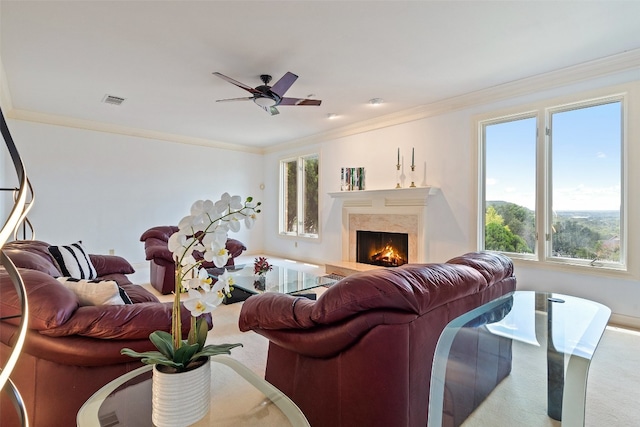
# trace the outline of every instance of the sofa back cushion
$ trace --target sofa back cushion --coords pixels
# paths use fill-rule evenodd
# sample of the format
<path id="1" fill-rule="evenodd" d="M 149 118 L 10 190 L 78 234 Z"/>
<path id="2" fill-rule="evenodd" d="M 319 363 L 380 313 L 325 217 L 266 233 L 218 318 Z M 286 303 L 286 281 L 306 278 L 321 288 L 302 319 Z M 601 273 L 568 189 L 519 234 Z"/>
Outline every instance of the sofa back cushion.
<path id="1" fill-rule="evenodd" d="M 329 288 L 318 300 L 313 307 L 311 318 L 315 323 L 328 324 L 343 320 L 362 312 L 379 309 L 390 310 L 399 310 L 419 315 L 459 298 L 476 293 L 487 286 L 487 282 L 481 273 L 469 266 L 445 264 L 406 264 L 400 267 L 371 270 L 348 276 Z"/>
<path id="2" fill-rule="evenodd" d="M 46 273 L 54 277 L 62 275 L 57 267 L 54 260 L 48 250 L 49 244 L 45 242 L 34 240 L 19 240 L 5 243 L 2 249 L 18 268 L 24 268 L 36 270 Z"/>
<path id="3" fill-rule="evenodd" d="M 3 249 L 4 253 L 9 257 L 16 267 L 21 268 L 35 270 L 45 273 L 53 277 L 61 276 L 61 273 L 53 263 L 49 257 L 45 257 L 40 254 L 19 249 Z"/>

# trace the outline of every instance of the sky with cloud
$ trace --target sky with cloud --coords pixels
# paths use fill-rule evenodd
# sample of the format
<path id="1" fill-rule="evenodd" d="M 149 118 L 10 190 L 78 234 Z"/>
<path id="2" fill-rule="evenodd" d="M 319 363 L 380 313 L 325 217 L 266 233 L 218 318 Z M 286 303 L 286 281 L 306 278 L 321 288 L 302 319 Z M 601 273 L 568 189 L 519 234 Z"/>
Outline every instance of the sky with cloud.
<path id="1" fill-rule="evenodd" d="M 619 210 L 621 201 L 621 103 L 615 102 L 587 108 L 582 108 L 554 113 L 551 117 L 552 136 L 551 140 L 553 203 L 553 209 L 557 211 L 572 210 Z M 511 202 L 531 209 L 535 208 L 536 182 L 536 118 L 530 118 L 486 126 L 486 200 Z"/>

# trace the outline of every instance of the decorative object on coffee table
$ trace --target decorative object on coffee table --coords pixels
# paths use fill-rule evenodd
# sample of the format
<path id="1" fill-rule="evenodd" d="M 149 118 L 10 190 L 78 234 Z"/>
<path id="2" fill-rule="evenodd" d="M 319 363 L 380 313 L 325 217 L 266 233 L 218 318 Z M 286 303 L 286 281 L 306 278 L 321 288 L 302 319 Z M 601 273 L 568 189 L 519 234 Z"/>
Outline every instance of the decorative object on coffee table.
<path id="1" fill-rule="evenodd" d="M 254 273 L 256 276 L 254 283 L 255 290 L 264 291 L 266 288 L 266 273 L 272 270 L 272 265 L 268 263 L 266 257 L 259 257 L 254 259 Z"/>
<path id="2" fill-rule="evenodd" d="M 201 314 L 209 313 L 222 302 L 225 296 L 230 296 L 233 285 L 233 279 L 226 270 L 213 285 L 207 271 L 200 266 L 205 260 L 212 262 L 218 267 L 223 267 L 228 261 L 229 253 L 225 246 L 229 231 L 239 231 L 243 219 L 247 228 L 251 228 L 259 211 L 260 202 L 255 203 L 250 196 L 243 202 L 240 196 L 232 196 L 225 192 L 218 201 L 198 200 L 192 205 L 190 213 L 179 222 L 178 231 L 169 237 L 168 246 L 176 263 L 172 326 L 171 334 L 165 331 L 155 331 L 149 336 L 158 351 L 138 352 L 125 348 L 120 353 L 140 358 L 143 363 L 154 365 L 152 411 L 153 422 L 157 427 L 190 425 L 202 418 L 208 410 L 192 408 L 194 394 L 201 397 L 203 402 L 209 402 L 210 383 L 209 356 L 220 354 L 230 354 L 230 350 L 242 344 L 205 345 L 209 325 Z M 191 311 L 191 326 L 187 340 L 182 340 L 182 328 L 180 315 L 181 293 L 188 290 L 189 299 L 183 305 Z M 168 380 L 164 374 L 177 377 L 187 374 L 189 378 Z M 203 253 L 204 260 L 196 261 L 194 255 L 196 251 Z M 197 384 L 202 385 L 199 391 L 190 390 Z M 181 387 L 179 383 L 184 383 L 191 393 Z M 202 378 L 197 381 L 193 376 Z M 198 369 L 204 364 L 204 369 Z"/>

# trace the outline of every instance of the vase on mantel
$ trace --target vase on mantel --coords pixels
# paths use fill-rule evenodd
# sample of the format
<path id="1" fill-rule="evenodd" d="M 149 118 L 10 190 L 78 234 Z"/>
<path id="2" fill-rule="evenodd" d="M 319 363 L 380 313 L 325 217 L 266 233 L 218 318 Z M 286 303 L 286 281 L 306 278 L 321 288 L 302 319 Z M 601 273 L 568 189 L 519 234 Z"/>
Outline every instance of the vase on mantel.
<path id="1" fill-rule="evenodd" d="M 210 407 L 211 363 L 209 357 L 201 358 L 202 363 L 194 369 L 183 372 L 163 372 L 166 367 L 162 365 L 154 365 L 152 380 L 152 422 L 155 427 L 182 427 L 194 424 L 203 418 L 208 412 Z"/>

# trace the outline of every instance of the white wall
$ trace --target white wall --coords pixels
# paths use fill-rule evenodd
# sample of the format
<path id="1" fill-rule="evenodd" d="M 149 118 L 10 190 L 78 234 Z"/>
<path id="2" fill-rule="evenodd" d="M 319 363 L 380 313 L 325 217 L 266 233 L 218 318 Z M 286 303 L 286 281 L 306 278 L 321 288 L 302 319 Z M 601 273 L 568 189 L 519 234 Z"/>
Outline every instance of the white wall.
<path id="1" fill-rule="evenodd" d="M 316 262 L 341 260 L 341 216 L 340 201 L 331 199 L 326 193 L 339 190 L 340 166 L 365 166 L 367 189 L 395 188 L 396 149 L 400 148 L 406 164 L 410 163 L 411 149 L 415 146 L 415 157 L 419 176 L 427 179 L 417 179 L 417 185 L 429 184 L 440 188 L 440 193 L 429 201 L 427 225 L 427 259 L 431 262 L 441 262 L 463 253 L 476 250 L 476 209 L 477 187 L 476 168 L 477 162 L 474 117 L 480 114 L 605 87 L 640 80 L 640 72 L 634 70 L 520 97 L 436 116 L 343 138 L 331 140 L 309 147 L 282 150 L 265 155 L 265 180 L 268 198 L 276 201 L 278 184 L 278 160 L 294 153 L 303 153 L 315 149 L 321 153 L 321 212 L 322 238 L 319 242 L 291 239 L 278 236 L 278 218 L 275 209 L 264 215 L 268 227 L 265 239 L 266 250 L 285 257 L 301 258 Z M 635 226 L 630 223 L 630 260 L 635 277 L 628 277 L 604 275 L 596 276 L 548 270 L 531 263 L 516 263 L 518 288 L 551 291 L 585 297 L 601 302 L 611 307 L 618 321 L 631 321 L 640 326 L 640 282 L 637 275 L 640 237 Z M 639 217 L 640 178 L 635 171 L 640 165 L 640 130 L 634 123 L 639 121 L 637 108 L 634 116 L 628 118 L 634 130 L 628 135 L 630 148 L 629 217 Z"/>
<path id="2" fill-rule="evenodd" d="M 9 125 L 35 191 L 36 201 L 29 217 L 36 230 L 36 238 L 53 244 L 65 244 L 81 240 L 91 253 L 107 253 L 111 249 L 134 264 L 142 262 L 146 264 L 143 244 L 139 240 L 140 235 L 151 226 L 176 224 L 186 215 L 195 200 L 208 198 L 216 201 L 224 191 L 245 197 L 251 195 L 260 201 L 263 163 L 261 155 L 92 131 L 9 119 Z M 259 221 L 251 232 L 244 229 L 229 236 L 239 239 L 253 252 L 262 252 L 263 225 Z"/>

